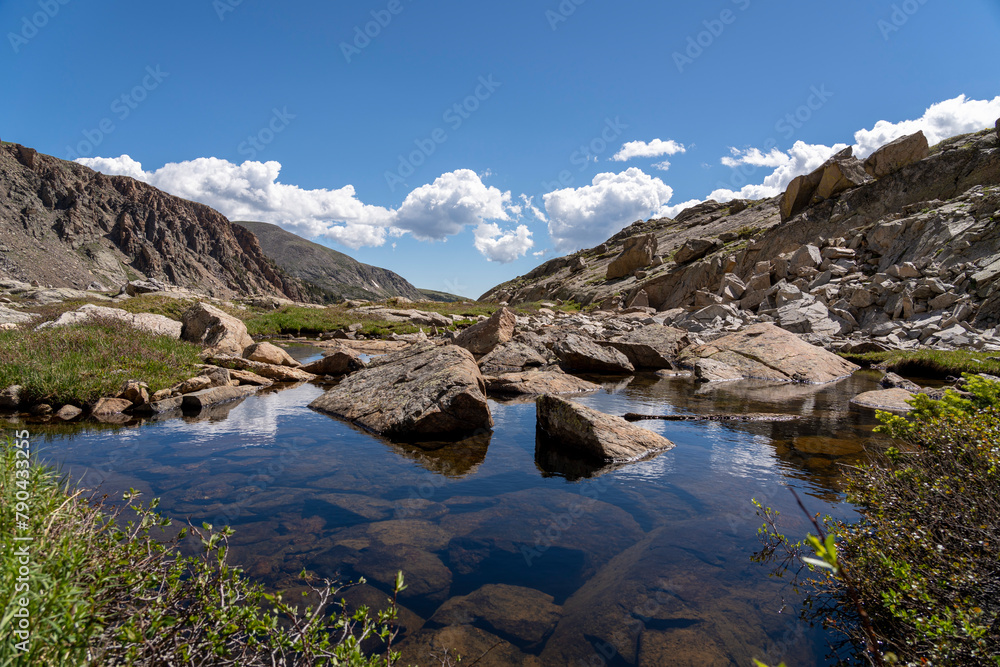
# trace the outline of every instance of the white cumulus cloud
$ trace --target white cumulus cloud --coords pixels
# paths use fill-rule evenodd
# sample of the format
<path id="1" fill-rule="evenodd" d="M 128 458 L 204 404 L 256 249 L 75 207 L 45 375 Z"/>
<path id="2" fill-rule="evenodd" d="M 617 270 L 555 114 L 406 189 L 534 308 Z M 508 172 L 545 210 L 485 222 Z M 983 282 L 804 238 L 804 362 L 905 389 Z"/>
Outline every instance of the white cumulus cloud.
<path id="1" fill-rule="evenodd" d="M 649 142 L 641 141 L 634 141 L 625 143 L 622 147 L 610 160 L 624 162 L 636 158 L 653 158 L 665 155 L 672 155 L 686 152 L 685 146 L 672 140 L 664 141 L 658 138 Z"/>
<path id="2" fill-rule="evenodd" d="M 80 158 L 78 162 L 103 173 L 130 176 L 174 195 L 209 205 L 233 220 L 253 220 L 273 223 L 306 238 L 325 238 L 351 248 L 384 245 L 387 239 L 409 233 L 420 240 L 442 240 L 459 233 L 468 226 L 477 227 L 488 221 L 509 221 L 521 211 L 511 203 L 511 194 L 486 185 L 474 171 L 459 170 L 441 175 L 432 183 L 417 188 L 408 195 L 398 209 L 366 204 L 359 200 L 352 184 L 336 189 L 305 189 L 279 182 L 281 163 L 249 161 L 239 164 L 216 158 L 202 158 L 176 163 L 169 163 L 154 171 L 144 171 L 141 164 L 127 155 L 116 158 Z M 476 242 L 476 248 L 485 248 L 498 257 L 508 257 L 513 250 L 524 245 L 523 236 L 515 232 L 512 240 L 498 232 L 493 244 Z"/>
<path id="3" fill-rule="evenodd" d="M 659 179 L 649 176 L 639 169 L 633 167 L 619 174 L 603 173 L 595 176 L 591 185 L 554 191 L 544 195 L 543 199 L 549 219 L 549 233 L 557 249 L 564 252 L 570 252 L 602 242 L 636 220 L 645 219 L 661 210 L 669 201 L 674 191 Z"/>
<path id="4" fill-rule="evenodd" d="M 866 157 L 883 145 L 903 136 L 923 131 L 931 145 L 956 135 L 979 131 L 992 126 L 1000 115 L 1000 95 L 990 100 L 972 100 L 963 95 L 931 105 L 921 118 L 894 123 L 884 120 L 878 121 L 871 130 L 863 129 L 855 133 L 855 156 L 862 158 Z"/>
<path id="5" fill-rule="evenodd" d="M 722 158 L 723 165 L 736 168 L 746 165 L 751 168 L 738 173 L 753 175 L 758 168 L 763 167 L 772 170 L 761 183 L 745 185 L 736 189 L 723 187 L 715 190 L 708 195 L 708 199 L 724 202 L 739 198 L 748 199 L 758 199 L 772 197 L 782 193 L 796 176 L 811 172 L 820 166 L 835 153 L 846 148 L 847 144 L 837 144 L 831 147 L 820 144 L 808 144 L 799 140 L 786 153 L 775 148 L 766 154 L 755 148 L 744 151 L 731 149 L 732 155 Z"/>
<path id="6" fill-rule="evenodd" d="M 693 199 L 674 205 L 662 207 L 657 213 L 656 217 L 674 218 L 678 214 L 684 210 L 693 206 L 703 203 L 703 200 Z"/>
<path id="7" fill-rule="evenodd" d="M 830 146 L 799 141 L 790 149 L 784 152 L 774 147 L 766 153 L 757 148 L 742 149 L 730 148 L 731 154 L 720 159 L 723 165 L 735 169 L 731 187 L 721 187 L 709 194 L 707 198 L 722 202 L 738 198 L 758 199 L 772 197 L 782 193 L 794 177 L 813 171 L 835 153 L 847 147 L 847 143 Z M 1000 114 L 1000 96 L 990 100 L 972 100 L 963 95 L 931 105 L 920 118 L 898 122 L 878 121 L 872 129 L 863 129 L 855 132 L 854 156 L 863 159 L 885 144 L 903 136 L 923 131 L 931 145 L 955 135 L 978 131 L 993 125 Z M 753 178 L 758 167 L 771 169 L 761 183 L 741 184 Z"/>
<path id="8" fill-rule="evenodd" d="M 515 230 L 503 232 L 496 223 L 480 223 L 474 231 L 476 249 L 490 261 L 501 263 L 509 263 L 525 255 L 528 250 L 534 246 L 532 235 L 527 226 L 519 225 Z"/>

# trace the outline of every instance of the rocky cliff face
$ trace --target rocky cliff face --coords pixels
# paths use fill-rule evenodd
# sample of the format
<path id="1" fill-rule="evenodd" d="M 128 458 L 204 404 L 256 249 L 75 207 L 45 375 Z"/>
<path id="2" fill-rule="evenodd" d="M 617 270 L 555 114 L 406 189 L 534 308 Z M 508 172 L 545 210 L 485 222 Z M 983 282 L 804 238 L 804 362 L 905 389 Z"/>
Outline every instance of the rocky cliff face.
<path id="1" fill-rule="evenodd" d="M 0 276 L 60 287 L 86 288 L 94 283 L 113 289 L 132 279 L 150 278 L 222 298 L 255 293 L 279 295 L 302 301 L 304 293 L 300 282 L 283 274 L 264 253 L 253 233 L 231 224 L 223 215 L 206 206 L 171 196 L 146 184 L 121 176 L 106 176 L 74 163 L 64 161 L 16 144 L 0 146 Z"/>
<path id="2" fill-rule="evenodd" d="M 1000 187 L 1000 142 L 994 128 L 951 139 L 928 150 L 917 138 L 887 146 L 868 174 L 850 155 L 837 156 L 785 195 L 762 201 L 707 202 L 684 211 L 675 218 L 636 223 L 598 247 L 547 262 L 527 275 L 491 289 L 482 299 L 513 303 L 547 299 L 570 299 L 611 309 L 643 307 L 674 312 L 675 325 L 685 320 L 736 326 L 736 322 L 772 321 L 789 330 L 807 334 L 844 335 L 857 331 L 900 334 L 902 341 L 923 341 L 959 324 L 989 328 L 1000 321 Z M 637 236 L 658 254 L 622 269 L 634 252 Z M 802 183 L 815 186 L 803 198 Z M 822 188 L 824 181 L 837 187 Z"/>

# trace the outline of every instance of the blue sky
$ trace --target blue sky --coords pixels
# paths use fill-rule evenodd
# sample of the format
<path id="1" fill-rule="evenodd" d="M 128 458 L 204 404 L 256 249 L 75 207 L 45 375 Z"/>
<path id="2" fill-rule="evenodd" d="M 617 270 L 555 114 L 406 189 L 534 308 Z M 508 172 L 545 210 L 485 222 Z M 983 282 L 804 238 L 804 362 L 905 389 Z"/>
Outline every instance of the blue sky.
<path id="1" fill-rule="evenodd" d="M 949 3 L 940 0 L 804 2 L 734 0 L 694 3 L 576 0 L 494 3 L 417 0 L 316 1 L 204 0 L 160 3 L 66 0 L 0 1 L 0 77 L 6 92 L 0 108 L 0 136 L 107 171 L 137 176 L 173 194 L 203 201 L 235 219 L 268 220 L 373 264 L 391 268 L 420 286 L 473 296 L 556 255 L 597 244 L 635 219 L 675 214 L 686 201 L 775 194 L 794 176 L 818 165 L 839 145 L 854 145 L 859 155 L 903 133 L 923 129 L 932 138 L 991 125 L 1000 114 L 1000 2 L 983 0 Z"/>

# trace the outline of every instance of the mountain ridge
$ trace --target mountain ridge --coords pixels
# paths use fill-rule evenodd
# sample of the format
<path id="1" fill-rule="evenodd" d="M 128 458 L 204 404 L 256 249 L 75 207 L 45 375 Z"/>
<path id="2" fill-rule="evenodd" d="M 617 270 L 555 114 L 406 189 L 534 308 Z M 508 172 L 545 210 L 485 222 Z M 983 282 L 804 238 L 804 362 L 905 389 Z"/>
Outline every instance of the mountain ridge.
<path id="1" fill-rule="evenodd" d="M 264 253 L 255 235 L 231 224 L 225 216 L 210 207 L 165 193 L 150 185 L 125 176 L 107 176 L 79 164 L 43 154 L 20 144 L 3 144 L 0 153 L 0 276 L 57 287 L 113 289 L 131 280 L 152 279 L 220 298 L 257 294 L 275 295 L 301 301 L 307 297 L 301 282 L 284 274 Z"/>
<path id="2" fill-rule="evenodd" d="M 926 232 L 914 238 L 913 243 L 929 243 L 932 237 L 941 245 L 931 248 L 878 248 L 889 254 L 871 252 L 867 272 L 883 272 L 898 263 L 923 259 L 929 250 L 937 253 L 932 259 L 953 268 L 967 263 L 981 270 L 990 264 L 1000 245 L 988 216 L 961 223 L 983 227 L 976 238 L 949 234 L 956 228 L 948 202 L 986 185 L 990 202 L 1000 180 L 1000 150 L 997 129 L 950 138 L 927 150 L 925 155 L 875 179 L 862 175 L 832 196 L 805 201 L 807 205 L 792 216 L 782 215 L 783 195 L 761 200 L 708 201 L 682 211 L 676 217 L 635 222 L 600 245 L 545 262 L 528 273 L 494 287 L 481 296 L 479 300 L 515 304 L 546 299 L 562 299 L 612 309 L 643 305 L 662 312 L 679 307 L 692 311 L 720 298 L 731 275 L 746 287 L 765 267 L 774 281 L 786 279 L 785 272 L 774 268 L 799 249 L 809 245 L 822 249 L 834 238 L 855 245 L 859 255 L 879 243 L 870 237 L 898 227 L 897 222 L 925 209 L 928 220 L 918 220 L 913 226 Z M 652 250 L 614 278 L 613 262 L 629 264 L 629 255 L 643 255 L 638 245 L 644 238 Z M 861 163 L 851 156 L 829 161 L 847 172 Z M 990 307 L 981 315 L 992 318 Z M 789 283 L 798 276 L 787 275 Z"/>
<path id="3" fill-rule="evenodd" d="M 391 270 L 364 264 L 343 253 L 308 240 L 271 223 L 247 221 L 233 221 L 233 225 L 246 229 L 256 236 L 265 254 L 273 260 L 285 273 L 316 287 L 315 296 L 326 302 L 347 299 L 381 300 L 393 297 L 403 297 L 416 301 L 424 300 L 424 296 L 417 288 Z"/>

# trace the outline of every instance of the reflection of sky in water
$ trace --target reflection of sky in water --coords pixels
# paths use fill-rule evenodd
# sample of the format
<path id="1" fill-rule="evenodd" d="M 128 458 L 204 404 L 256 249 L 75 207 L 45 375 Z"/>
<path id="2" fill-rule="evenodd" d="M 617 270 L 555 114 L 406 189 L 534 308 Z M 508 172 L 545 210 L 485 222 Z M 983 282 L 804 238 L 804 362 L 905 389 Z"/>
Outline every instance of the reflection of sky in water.
<path id="1" fill-rule="evenodd" d="M 482 442 L 428 449 L 387 443 L 306 407 L 323 390 L 310 385 L 253 396 L 207 420 L 170 420 L 114 432 L 82 431 L 73 437 L 53 435 L 44 455 L 77 471 L 88 465 L 87 484 L 106 479 L 108 488 L 145 488 L 164 497 L 163 511 L 218 523 L 230 516 L 238 529 L 253 530 L 253 538 L 237 550 L 240 557 L 278 581 L 307 567 L 351 565 L 353 550 L 361 547 L 361 563 L 380 554 L 370 543 L 369 530 L 392 530 L 392 519 L 414 519 L 417 532 L 449 530 L 448 545 L 431 555 L 453 571 L 452 595 L 463 595 L 489 582 L 521 585 L 565 596 L 584 583 L 586 563 L 606 540 L 627 549 L 633 531 L 652 537 L 670 560 L 648 574 L 699 572 L 697 589 L 713 590 L 712 597 L 745 605 L 746 596 L 770 595 L 779 587 L 748 562 L 759 524 L 749 500 L 756 497 L 788 516 L 788 534 L 808 530 L 795 513 L 786 485 L 806 491 L 811 511 L 850 514 L 832 485 L 831 468 L 812 467 L 838 461 L 837 456 L 795 453 L 794 444 L 804 437 L 852 439 L 865 431 L 857 414 L 845 412 L 846 397 L 864 384 L 850 381 L 837 388 L 773 386 L 766 390 L 733 384 L 707 387 L 681 380 L 658 380 L 643 375 L 627 383 L 608 383 L 604 391 L 573 399 L 608 414 L 638 413 L 652 415 L 786 411 L 804 417 L 796 422 L 776 423 L 642 421 L 635 424 L 669 438 L 677 447 L 642 462 L 581 474 L 540 467 L 537 459 L 534 403 L 490 403 L 496 429 Z M 545 531 L 555 535 L 555 546 L 527 570 L 519 550 Z M 430 614 L 441 599 L 408 602 Z M 726 601 L 719 622 L 737 627 L 746 622 L 726 616 Z M 293 549 L 282 547 L 292 535 L 303 543 Z M 479 515 L 474 530 L 461 527 Z M 397 539 L 413 539 L 405 528 Z"/>
<path id="2" fill-rule="evenodd" d="M 168 420 L 158 425 L 166 437 L 174 437 L 181 434 L 188 435 L 193 443 L 206 442 L 214 438 L 238 435 L 245 440 L 244 446 L 249 447 L 272 444 L 278 435 L 280 422 L 285 419 L 292 419 L 312 400 L 322 394 L 322 390 L 308 384 L 263 396 L 250 396 L 231 410 L 226 418 L 219 420 L 210 420 L 192 424 L 179 420 Z"/>

